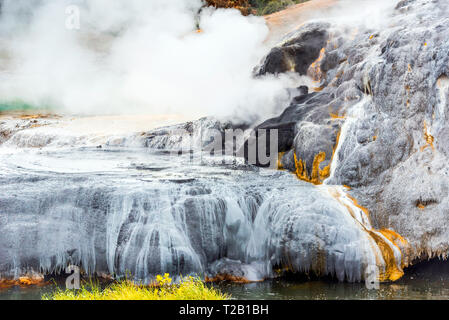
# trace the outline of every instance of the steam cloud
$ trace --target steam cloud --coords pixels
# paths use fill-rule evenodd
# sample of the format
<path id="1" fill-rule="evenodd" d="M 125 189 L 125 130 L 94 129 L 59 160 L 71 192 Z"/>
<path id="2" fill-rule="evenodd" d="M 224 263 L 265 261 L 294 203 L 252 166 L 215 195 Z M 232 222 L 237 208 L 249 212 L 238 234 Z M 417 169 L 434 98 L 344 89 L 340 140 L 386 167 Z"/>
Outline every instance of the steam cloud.
<path id="1" fill-rule="evenodd" d="M 60 111 L 78 114 L 125 113 L 170 114 L 182 114 L 194 117 L 209 115 L 220 117 L 244 117 L 265 116 L 275 112 L 274 108 L 287 101 L 288 95 L 284 88 L 298 86 L 298 80 L 292 76 L 253 78 L 252 71 L 269 49 L 262 44 L 269 31 L 262 17 L 244 17 L 236 10 L 204 8 L 200 10 L 203 3 L 197 0 L 3 0 L 0 19 L 0 95 L 2 102 L 19 100 L 33 105 L 56 107 Z M 68 5 L 76 5 L 80 10 L 80 30 L 66 29 L 66 10 Z M 196 32 L 197 27 L 201 29 L 201 33 Z"/>

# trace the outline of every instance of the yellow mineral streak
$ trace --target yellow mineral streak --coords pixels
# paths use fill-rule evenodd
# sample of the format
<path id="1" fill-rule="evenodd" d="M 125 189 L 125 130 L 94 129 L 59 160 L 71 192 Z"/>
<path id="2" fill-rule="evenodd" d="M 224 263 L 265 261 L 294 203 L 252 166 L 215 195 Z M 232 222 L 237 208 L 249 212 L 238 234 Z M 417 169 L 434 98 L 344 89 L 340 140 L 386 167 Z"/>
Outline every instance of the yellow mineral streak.
<path id="1" fill-rule="evenodd" d="M 385 263 L 385 270 L 379 274 L 379 281 L 395 281 L 401 278 L 404 274 L 403 270 L 399 267 L 390 241 L 387 242 L 385 238 L 379 235 L 379 232 L 375 231 L 371 231 L 367 230 L 367 231 L 371 237 L 376 243 L 382 254 L 383 259 Z M 401 259 L 401 265 L 403 260 Z"/>
<path id="2" fill-rule="evenodd" d="M 429 132 L 426 122 L 424 120 L 424 127 L 423 132 L 426 143 L 425 145 L 421 147 L 421 152 L 425 150 L 426 148 L 430 146 L 433 151 L 435 149 L 434 144 L 434 138 Z"/>
<path id="3" fill-rule="evenodd" d="M 314 92 L 320 92 L 326 87 L 324 86 L 318 86 L 320 87 L 315 87 L 313 88 Z"/>
<path id="4" fill-rule="evenodd" d="M 325 55 L 325 48 L 322 48 L 319 55 L 318 59 L 313 62 L 310 66 L 307 73 L 313 80 L 315 83 L 319 83 L 323 78 L 325 74 L 322 71 L 320 62 L 324 59 Z M 313 90 L 318 91 L 319 91 L 323 90 L 324 86 L 319 86 Z"/>
<path id="5" fill-rule="evenodd" d="M 329 116 L 330 116 L 332 120 L 341 119 L 346 119 L 346 112 L 344 112 L 341 116 L 339 113 L 340 110 L 337 109 L 336 112 L 332 112 L 332 107 L 329 107 Z M 337 144 L 338 146 L 338 141 Z"/>
<path id="6" fill-rule="evenodd" d="M 284 170 L 284 168 L 282 162 L 282 157 L 284 156 L 285 152 L 282 152 L 278 153 L 278 155 L 277 166 L 278 170 Z"/>
<path id="7" fill-rule="evenodd" d="M 322 184 L 322 181 L 329 176 L 330 170 L 330 166 L 327 166 L 321 170 L 319 167 L 321 163 L 325 160 L 326 156 L 325 152 L 321 152 L 316 155 L 313 162 L 312 167 L 312 172 L 309 177 L 306 166 L 306 162 L 301 159 L 297 160 L 296 152 L 294 152 L 295 172 L 298 178 L 307 182 L 312 183 L 316 185 Z"/>
<path id="8" fill-rule="evenodd" d="M 330 112 L 330 115 L 331 119 L 346 119 L 346 115 L 344 114 L 340 116 L 340 115 L 337 114 L 339 113 L 334 113 Z"/>
<path id="9" fill-rule="evenodd" d="M 388 229 L 382 229 L 378 231 L 381 233 L 397 247 L 401 252 L 405 252 L 407 254 L 403 255 L 402 254 L 401 267 L 403 268 L 408 266 L 409 264 L 407 260 L 405 259 L 409 256 L 410 252 L 410 247 L 408 242 L 400 235 L 392 230 Z"/>
<path id="10" fill-rule="evenodd" d="M 49 113 L 37 113 L 33 114 L 25 113 L 21 113 L 19 112 L 16 114 L 13 112 L 9 115 L 19 118 L 19 119 L 28 120 L 44 119 L 55 118 L 53 119 L 61 118 L 61 116 Z"/>
<path id="11" fill-rule="evenodd" d="M 402 237 L 394 231 L 387 229 L 383 229 L 379 231 L 372 228 L 369 216 L 369 211 L 358 203 L 354 198 L 338 189 L 334 187 L 329 187 L 329 193 L 344 206 L 345 206 L 352 217 L 369 237 L 373 240 L 380 252 L 382 256 L 376 256 L 377 265 L 385 265 L 384 270 L 379 273 L 379 281 L 395 281 L 401 278 L 404 273 L 402 268 L 408 264 L 404 257 L 403 251 L 407 251 L 409 247 L 408 242 Z M 396 259 L 394 248 L 396 247 L 401 253 L 401 260 L 399 265 Z M 357 216 L 356 208 L 360 209 L 361 217 Z M 345 202 L 344 199 L 349 199 L 352 203 Z M 372 250 L 376 253 L 378 250 Z"/>
<path id="12" fill-rule="evenodd" d="M 325 179 L 329 177 L 330 173 L 330 167 L 335 154 L 336 149 L 339 143 L 340 133 L 342 132 L 338 132 L 336 140 L 336 143 L 333 149 L 332 155 L 328 165 L 322 169 L 319 168 L 321 164 L 326 158 L 326 153 L 322 151 L 315 155 L 314 160 L 312 166 L 312 171 L 310 176 L 307 171 L 306 161 L 298 158 L 294 149 L 295 174 L 298 178 L 305 181 L 318 185 L 322 184 Z"/>

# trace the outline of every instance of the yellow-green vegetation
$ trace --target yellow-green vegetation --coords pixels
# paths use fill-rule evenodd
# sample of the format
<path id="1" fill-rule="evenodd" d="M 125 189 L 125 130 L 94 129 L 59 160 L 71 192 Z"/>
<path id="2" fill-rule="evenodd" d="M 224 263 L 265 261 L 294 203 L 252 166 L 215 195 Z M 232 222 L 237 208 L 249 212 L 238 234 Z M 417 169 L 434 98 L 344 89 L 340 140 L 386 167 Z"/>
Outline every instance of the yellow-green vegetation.
<path id="1" fill-rule="evenodd" d="M 310 0 L 250 0 L 250 4 L 256 9 L 257 14 L 262 15 L 267 15 L 284 9 L 291 5 L 292 5 L 309 1 Z"/>
<path id="2" fill-rule="evenodd" d="M 245 15 L 253 14 L 262 15 L 267 15 L 284 9 L 292 5 L 309 1 L 310 0 L 206 0 L 206 4 L 221 8 L 235 8 L 241 11 Z"/>
<path id="3" fill-rule="evenodd" d="M 147 286 L 138 285 L 131 281 L 127 280 L 116 282 L 103 289 L 97 284 L 90 283 L 84 285 L 78 290 L 66 290 L 58 289 L 53 293 L 42 297 L 43 300 L 226 300 L 231 297 L 222 293 L 218 290 L 213 288 L 208 288 L 199 278 L 189 277 L 184 278 L 178 283 L 174 283 L 167 273 L 163 276 L 157 276 L 156 281 L 153 285 Z"/>

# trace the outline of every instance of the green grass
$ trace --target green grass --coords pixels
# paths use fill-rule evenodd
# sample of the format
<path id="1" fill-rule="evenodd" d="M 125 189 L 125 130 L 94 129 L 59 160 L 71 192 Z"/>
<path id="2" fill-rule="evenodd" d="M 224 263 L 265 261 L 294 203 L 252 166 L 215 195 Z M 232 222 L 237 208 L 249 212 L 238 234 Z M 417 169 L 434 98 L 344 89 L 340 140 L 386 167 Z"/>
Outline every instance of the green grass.
<path id="1" fill-rule="evenodd" d="M 80 290 L 66 290 L 58 289 L 54 292 L 43 296 L 42 300 L 226 300 L 231 297 L 222 293 L 215 289 L 206 287 L 204 282 L 197 278 L 190 277 L 184 278 L 177 284 L 173 284 L 171 279 L 168 274 L 157 277 L 156 283 L 152 286 L 147 286 L 137 285 L 131 281 L 127 280 L 116 282 L 110 285 L 103 290 L 99 284 L 92 283 L 84 284 Z"/>

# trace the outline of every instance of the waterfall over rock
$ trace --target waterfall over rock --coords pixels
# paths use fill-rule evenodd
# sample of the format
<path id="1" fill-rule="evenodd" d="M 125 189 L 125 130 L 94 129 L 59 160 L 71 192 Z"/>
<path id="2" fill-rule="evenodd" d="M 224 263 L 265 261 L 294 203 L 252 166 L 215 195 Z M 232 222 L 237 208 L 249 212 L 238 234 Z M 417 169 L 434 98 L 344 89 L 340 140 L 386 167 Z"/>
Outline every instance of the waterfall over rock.
<path id="1" fill-rule="evenodd" d="M 18 128 L 1 147 L 0 182 L 2 213 L 0 217 L 0 272 L 3 277 L 16 277 L 37 272 L 46 274 L 62 272 L 68 264 L 80 265 L 87 273 L 110 274 L 118 276 L 132 275 L 137 280 L 149 282 L 155 275 L 166 272 L 175 275 L 194 274 L 213 278 L 219 275 L 231 276 L 237 279 L 258 280 L 275 276 L 274 269 L 334 276 L 341 280 L 358 281 L 364 279 L 366 268 L 372 264 L 386 271 L 389 267 L 382 259 L 382 254 L 356 220 L 349 215 L 344 203 L 325 187 L 316 187 L 300 180 L 290 173 L 247 166 L 240 160 L 227 163 L 222 159 L 204 155 L 198 164 L 188 155 L 174 157 L 170 150 L 182 148 L 183 142 L 171 134 L 184 125 L 155 130 L 147 133 L 103 138 L 102 148 L 96 146 L 99 138 L 81 138 L 63 130 L 63 119 L 43 119 L 43 126 L 28 126 L 25 119 L 4 119 L 3 128 Z M 196 143 L 202 143 L 200 132 L 223 127 L 213 120 L 203 119 L 188 125 Z M 49 140 L 56 127 L 63 131 Z"/>

